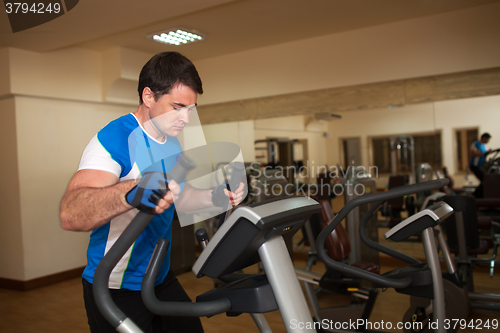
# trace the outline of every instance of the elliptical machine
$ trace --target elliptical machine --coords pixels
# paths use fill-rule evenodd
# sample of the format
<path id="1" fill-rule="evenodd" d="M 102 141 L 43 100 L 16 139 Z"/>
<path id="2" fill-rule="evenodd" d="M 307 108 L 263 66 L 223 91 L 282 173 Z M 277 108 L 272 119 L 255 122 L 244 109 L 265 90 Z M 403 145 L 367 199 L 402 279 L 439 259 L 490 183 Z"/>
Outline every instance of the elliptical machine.
<path id="1" fill-rule="evenodd" d="M 298 279 L 302 281 L 305 293 L 308 300 L 315 319 L 318 323 L 329 322 L 350 322 L 359 320 L 368 321 L 375 304 L 379 290 L 375 288 L 367 288 L 363 285 L 362 280 L 343 275 L 329 268 L 323 275 L 312 272 L 312 268 L 318 261 L 317 251 L 315 246 L 316 238 L 323 227 L 333 220 L 334 215 L 330 203 L 326 200 L 318 200 L 323 209 L 321 214 L 313 215 L 305 225 L 305 233 L 311 247 L 304 269 L 296 268 Z M 347 258 L 351 248 L 348 235 L 341 223 L 327 240 L 327 245 L 329 256 L 336 261 L 342 261 L 372 272 L 379 274 L 381 267 L 371 262 L 361 261 L 352 263 Z M 344 304 L 335 306 L 321 307 L 317 295 L 322 292 L 328 293 L 330 297 L 338 297 L 338 295 L 348 295 L 351 299 L 350 304 Z"/>
<path id="2" fill-rule="evenodd" d="M 453 218 L 448 221 L 445 227 L 448 239 L 445 240 L 443 231 L 440 226 L 436 228 L 438 241 L 447 270 L 448 274 L 444 277 L 462 289 L 460 292 L 462 301 L 461 303 L 467 302 L 472 309 L 500 311 L 500 295 L 489 293 L 475 293 L 472 266 L 476 263 L 481 263 L 490 265 L 490 277 L 493 277 L 493 271 L 499 243 L 495 242 L 493 249 L 492 257 L 488 258 L 478 258 L 467 255 L 469 251 L 473 252 L 481 247 L 482 242 L 479 237 L 477 211 L 472 197 L 466 196 L 462 196 L 450 195 L 449 190 L 445 188 L 445 193 L 438 192 L 433 194 L 426 199 L 428 203 L 443 201 L 453 207 L 455 213 Z M 452 257 L 449 244 L 456 246 L 458 251 L 456 256 Z"/>
<path id="3" fill-rule="evenodd" d="M 261 314 L 279 309 L 288 333 L 309 333 L 316 332 L 313 321 L 292 264 L 285 242 L 301 228 L 311 215 L 320 211 L 322 207 L 315 201 L 306 197 L 293 197 L 259 204 L 249 207 L 238 207 L 220 227 L 208 243 L 193 267 L 193 271 L 197 277 L 206 276 L 232 282 L 198 296 L 196 303 L 176 302 L 163 302 L 157 299 L 154 292 L 155 280 L 169 245 L 168 240 L 159 239 L 142 284 L 141 292 L 144 303 L 155 314 L 176 316 L 211 316 L 225 312 L 231 315 L 250 313 L 261 332 L 271 333 L 269 325 Z M 99 309 L 103 315 L 118 332 L 142 333 L 141 329 L 114 304 L 108 288 L 109 275 L 116 264 L 154 216 L 140 211 L 101 261 L 96 270 L 94 278 L 94 296 Z M 179 161 L 169 174 L 169 178 L 180 182 L 193 166 L 181 155 Z M 230 274 L 254 264 L 262 260 L 266 274 L 247 276 Z"/>
<path id="4" fill-rule="evenodd" d="M 435 225 L 432 229 L 437 237 L 439 246 L 442 251 L 447 271 L 442 274 L 445 300 L 445 311 L 447 319 L 461 320 L 467 318 L 470 310 L 470 302 L 466 290 L 461 282 L 456 268 L 452 260 L 444 239 L 443 233 L 440 225 Z M 410 301 L 410 307 L 403 316 L 403 323 L 422 323 L 422 328 L 414 329 L 412 325 L 403 329 L 405 333 L 417 333 L 429 332 L 430 328 L 428 324 L 432 320 L 433 312 L 433 307 L 432 300 L 428 297 L 422 297 L 417 294 L 411 294 Z M 395 254 L 394 250 L 374 242 L 365 234 L 365 228 L 368 219 L 362 219 L 360 227 L 361 238 L 365 244 L 372 248 L 389 255 Z M 438 192 L 426 198 L 421 207 L 421 212 L 438 201 L 437 199 L 445 194 Z M 410 264 L 418 264 L 419 261 L 410 257 L 400 257 L 398 258 Z M 451 325 L 447 330 L 449 333 L 454 332 L 458 329 L 458 325 Z M 448 224 L 449 218 L 446 222 Z"/>
<path id="5" fill-rule="evenodd" d="M 421 234 L 428 264 L 419 263 L 413 258 L 391 249 L 384 249 L 384 252 L 411 264 L 394 270 L 379 276 L 333 260 L 327 254 L 325 248 L 326 239 L 335 228 L 347 215 L 353 209 L 361 204 L 375 203 L 370 210 L 362 219 L 367 221 L 383 203 L 389 199 L 426 191 L 430 191 L 444 187 L 448 184 L 448 180 L 439 179 L 434 181 L 400 187 L 384 192 L 359 197 L 347 203 L 334 219 L 320 234 L 316 243 L 316 247 L 319 257 L 327 266 L 347 275 L 370 281 L 379 287 L 390 287 L 395 288 L 397 292 L 413 295 L 423 296 L 432 300 L 432 323 L 429 318 L 428 324 L 437 332 L 442 333 L 446 332 L 445 296 L 438 254 L 434 237 L 433 227 L 439 224 L 444 219 L 451 215 L 453 211 L 450 206 L 444 203 L 437 203 L 411 216 L 391 229 L 385 234 L 385 238 L 397 241 L 403 240 L 415 234 Z"/>

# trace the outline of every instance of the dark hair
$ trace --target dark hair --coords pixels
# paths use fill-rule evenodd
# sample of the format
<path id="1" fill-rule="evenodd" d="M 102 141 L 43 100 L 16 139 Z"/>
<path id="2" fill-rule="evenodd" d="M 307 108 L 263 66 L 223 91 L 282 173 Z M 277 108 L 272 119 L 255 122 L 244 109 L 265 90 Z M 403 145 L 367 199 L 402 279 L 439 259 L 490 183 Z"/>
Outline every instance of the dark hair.
<path id="1" fill-rule="evenodd" d="M 490 139 L 491 137 L 491 135 L 487 132 L 486 132 L 482 134 L 481 139 L 485 139 L 483 138 Z"/>
<path id="2" fill-rule="evenodd" d="M 163 52 L 154 56 L 145 64 L 140 73 L 139 78 L 138 91 L 140 104 L 143 104 L 142 95 L 144 88 L 149 87 L 155 95 L 155 100 L 157 100 L 163 95 L 169 93 L 174 86 L 180 83 L 189 87 L 199 94 L 203 93 L 202 83 L 198 73 L 193 63 L 184 56 L 177 52 Z"/>

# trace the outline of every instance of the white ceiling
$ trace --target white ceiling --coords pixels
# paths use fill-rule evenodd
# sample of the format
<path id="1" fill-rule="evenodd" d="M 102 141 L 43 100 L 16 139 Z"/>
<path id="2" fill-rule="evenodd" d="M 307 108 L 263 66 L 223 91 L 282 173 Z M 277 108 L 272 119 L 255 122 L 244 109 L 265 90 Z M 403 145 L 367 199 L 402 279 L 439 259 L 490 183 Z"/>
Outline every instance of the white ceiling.
<path id="1" fill-rule="evenodd" d="M 72 46 L 101 50 L 116 46 L 121 46 L 153 54 L 164 51 L 177 50 L 193 60 L 212 57 L 302 39 L 436 14 L 492 3 L 500 0 L 174 0 L 80 0 L 76 7 L 61 17 L 37 27 L 16 33 L 12 33 L 6 13 L 0 13 L 0 48 L 8 46 L 40 52 L 46 52 Z M 179 46 L 169 46 L 148 40 L 145 36 L 163 28 L 181 27 L 196 30 L 208 37 L 205 41 Z"/>

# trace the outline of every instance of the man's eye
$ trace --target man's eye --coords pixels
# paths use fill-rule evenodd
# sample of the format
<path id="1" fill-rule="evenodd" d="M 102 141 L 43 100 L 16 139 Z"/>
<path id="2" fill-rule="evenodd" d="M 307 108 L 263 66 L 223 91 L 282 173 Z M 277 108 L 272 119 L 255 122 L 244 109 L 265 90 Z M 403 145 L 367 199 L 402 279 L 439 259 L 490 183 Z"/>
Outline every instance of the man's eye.
<path id="1" fill-rule="evenodd" d="M 173 110 L 178 111 L 180 111 L 187 110 L 190 114 L 193 109 L 197 109 L 196 108 L 195 106 L 189 107 L 185 106 L 181 107 L 177 107 L 173 106 Z"/>

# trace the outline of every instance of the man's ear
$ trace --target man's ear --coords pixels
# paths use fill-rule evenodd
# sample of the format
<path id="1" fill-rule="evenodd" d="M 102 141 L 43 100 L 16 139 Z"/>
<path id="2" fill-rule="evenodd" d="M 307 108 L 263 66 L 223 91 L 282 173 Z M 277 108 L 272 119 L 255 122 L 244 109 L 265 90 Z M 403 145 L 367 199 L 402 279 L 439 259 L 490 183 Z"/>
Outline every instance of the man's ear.
<path id="1" fill-rule="evenodd" d="M 143 90 L 142 95 L 143 104 L 147 107 L 149 108 L 155 99 L 155 95 L 149 87 L 145 87 Z"/>

